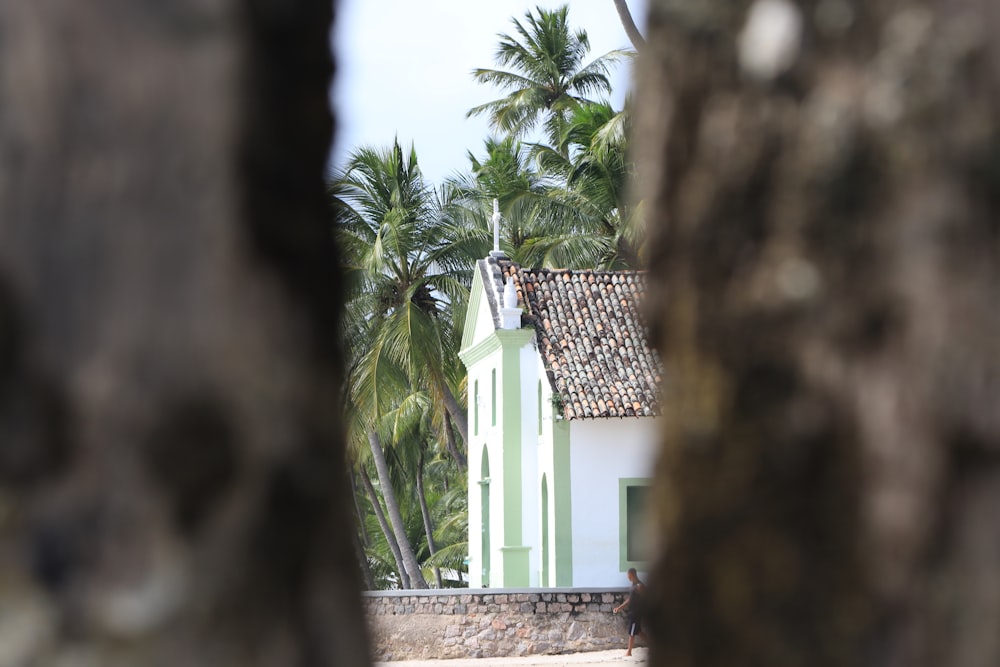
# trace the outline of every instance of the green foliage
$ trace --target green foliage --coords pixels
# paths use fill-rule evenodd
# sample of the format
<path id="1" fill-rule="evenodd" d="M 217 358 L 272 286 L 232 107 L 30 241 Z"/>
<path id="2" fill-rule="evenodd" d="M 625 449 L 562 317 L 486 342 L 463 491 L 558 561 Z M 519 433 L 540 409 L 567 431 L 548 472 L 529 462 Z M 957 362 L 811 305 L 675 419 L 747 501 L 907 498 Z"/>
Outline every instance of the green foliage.
<path id="1" fill-rule="evenodd" d="M 586 31 L 573 31 L 569 26 L 567 5 L 550 11 L 539 7 L 526 13 L 523 21 L 513 18 L 514 34 L 501 34 L 494 61 L 503 69 L 476 68 L 472 73 L 477 82 L 490 84 L 508 92 L 506 96 L 472 108 L 467 115 L 487 115 L 494 130 L 515 136 L 523 136 L 543 118 L 547 134 L 552 139 L 557 138 L 566 115 L 581 103 L 590 102 L 589 95 L 610 94 L 609 67 L 625 53 L 616 50 L 584 65 L 584 60 L 591 48 Z"/>
<path id="2" fill-rule="evenodd" d="M 343 332 L 348 364 L 344 407 L 354 468 L 368 470 L 380 506 L 397 508 L 403 523 L 384 532 L 366 491 L 358 484 L 359 529 L 367 571 L 378 588 L 399 587 L 402 577 L 389 543 L 390 536 L 413 553 L 426 581 L 434 581 L 434 568 L 467 582 L 468 525 L 466 472 L 447 448 L 446 428 L 451 430 L 460 451 L 467 445 L 454 411 L 466 394 L 466 373 L 458 357 L 473 266 L 493 248 L 491 220 L 495 198 L 503 217 L 501 249 L 521 265 L 574 268 L 636 268 L 643 259 L 642 206 L 632 203 L 627 192 L 633 169 L 628 153 L 629 112 L 592 97 L 610 94 L 609 67 L 627 53 L 615 51 L 585 64 L 590 47 L 585 31 L 570 29 L 567 6 L 551 11 L 538 8 L 513 21 L 513 34 L 501 34 L 495 60 L 500 69 L 476 69 L 475 79 L 504 89 L 506 96 L 471 109 L 468 115 L 487 114 L 498 136 L 486 138 L 480 154 L 469 153 L 469 167 L 436 190 L 422 178 L 415 149 L 403 150 L 396 140 L 389 148 L 360 147 L 330 182 L 336 235 L 343 252 L 348 297 Z M 435 550 L 433 555 L 422 515 L 416 475 L 421 474 Z M 545 131 L 545 143 L 527 143 L 522 138 L 541 121 Z M 385 457 L 389 478 L 377 479 L 372 459 Z M 373 456 L 369 435 L 379 444 L 380 457 Z"/>
<path id="3" fill-rule="evenodd" d="M 388 452 L 392 473 L 392 486 L 405 520 L 406 538 L 413 546 L 427 581 L 433 581 L 433 567 L 443 568 L 453 581 L 457 575 L 467 583 L 467 566 L 464 562 L 467 554 L 467 489 L 466 474 L 437 445 L 432 436 L 423 428 L 428 420 L 424 420 L 422 425 L 417 425 L 415 429 L 404 429 L 406 438 L 423 437 L 420 446 L 430 451 L 434 458 L 425 468 L 424 484 L 427 489 L 427 499 L 435 529 L 434 536 L 439 550 L 431 557 L 423 527 L 414 477 L 418 468 L 413 459 L 419 446 L 396 446 Z M 356 499 L 363 516 L 362 532 L 368 539 L 364 546 L 365 557 L 376 585 L 380 588 L 398 588 L 400 579 L 386 537 L 382 532 L 367 497 L 360 491 Z"/>

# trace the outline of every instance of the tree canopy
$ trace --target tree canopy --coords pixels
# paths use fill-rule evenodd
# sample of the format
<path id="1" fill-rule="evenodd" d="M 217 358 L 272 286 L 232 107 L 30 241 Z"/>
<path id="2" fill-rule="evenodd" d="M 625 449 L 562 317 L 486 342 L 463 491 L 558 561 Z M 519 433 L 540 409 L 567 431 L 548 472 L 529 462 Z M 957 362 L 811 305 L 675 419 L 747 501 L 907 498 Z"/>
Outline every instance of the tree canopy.
<path id="1" fill-rule="evenodd" d="M 359 530 L 356 541 L 366 581 L 376 587 L 421 587 L 429 581 L 461 585 L 467 536 L 464 527 L 467 430 L 465 372 L 457 357 L 474 263 L 492 249 L 491 218 L 495 199 L 502 215 L 501 249 L 514 260 L 529 266 L 580 268 L 636 267 L 642 258 L 641 208 L 629 200 L 628 108 L 616 109 L 603 97 L 611 94 L 609 67 L 628 54 L 616 51 L 586 63 L 590 47 L 586 32 L 570 27 L 568 7 L 536 9 L 513 21 L 514 33 L 499 35 L 495 69 L 474 69 L 475 80 L 501 88 L 508 95 L 469 110 L 469 115 L 489 114 L 493 131 L 478 150 L 469 150 L 467 167 L 436 187 L 422 177 L 416 147 L 405 148 L 395 139 L 388 147 L 358 146 L 329 182 L 336 236 L 342 248 L 348 285 L 344 334 L 348 359 L 345 411 L 353 463 Z M 545 138 L 533 142 L 528 135 L 540 123 Z"/>

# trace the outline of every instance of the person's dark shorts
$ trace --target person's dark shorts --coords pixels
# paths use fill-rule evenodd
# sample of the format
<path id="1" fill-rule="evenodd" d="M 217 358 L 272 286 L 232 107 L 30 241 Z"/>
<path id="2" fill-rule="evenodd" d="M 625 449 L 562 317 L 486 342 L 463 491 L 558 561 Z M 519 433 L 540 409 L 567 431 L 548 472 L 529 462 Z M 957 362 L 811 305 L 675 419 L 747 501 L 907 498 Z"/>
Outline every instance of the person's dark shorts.
<path id="1" fill-rule="evenodd" d="M 641 625 L 637 619 L 629 619 L 629 628 L 628 632 L 629 636 L 636 636 L 642 633 Z"/>

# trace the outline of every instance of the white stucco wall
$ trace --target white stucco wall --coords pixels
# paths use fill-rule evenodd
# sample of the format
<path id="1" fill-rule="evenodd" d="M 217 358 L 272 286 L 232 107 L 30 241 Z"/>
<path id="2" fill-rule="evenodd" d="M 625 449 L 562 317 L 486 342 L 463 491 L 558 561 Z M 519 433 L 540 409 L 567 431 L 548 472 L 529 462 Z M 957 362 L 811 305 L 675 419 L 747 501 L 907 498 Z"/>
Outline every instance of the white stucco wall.
<path id="1" fill-rule="evenodd" d="M 540 355 L 536 351 L 534 355 L 535 375 L 534 382 L 527 388 L 535 407 L 533 413 L 535 421 L 530 424 L 533 441 L 536 443 L 535 452 L 536 467 L 535 492 L 538 496 L 538 519 L 532 539 L 535 546 L 536 558 L 532 561 L 533 570 L 532 577 L 538 579 L 540 587 L 544 584 L 541 579 L 543 566 L 542 561 L 541 485 L 542 477 L 546 477 L 548 489 L 548 505 L 547 509 L 550 545 L 548 555 L 549 586 L 555 586 L 556 562 L 556 554 L 554 528 L 555 524 L 555 499 L 553 483 L 554 474 L 553 427 L 553 412 L 551 402 L 552 393 Z M 541 434 L 538 427 L 538 385 L 541 379 L 542 396 L 541 405 Z"/>
<path id="2" fill-rule="evenodd" d="M 520 349 L 519 360 L 521 379 L 519 396 L 521 411 L 520 433 L 522 446 L 522 544 L 530 547 L 529 556 L 529 585 L 535 587 L 540 585 L 539 573 L 541 569 L 540 537 L 540 477 L 538 461 L 537 404 L 538 354 L 532 342 Z"/>
<path id="3" fill-rule="evenodd" d="M 487 296 L 483 293 L 475 314 L 473 333 L 471 339 L 468 343 L 469 346 L 473 345 L 492 335 L 495 329 L 494 323 Z M 482 287 L 482 283 L 478 283 L 476 286 Z"/>
<path id="4" fill-rule="evenodd" d="M 490 471 L 490 587 L 509 585 L 503 578 L 501 547 L 524 546 L 529 547 L 528 586 L 538 586 L 541 567 L 539 535 L 540 530 L 538 472 L 537 397 L 537 352 L 532 342 L 517 350 L 522 387 L 536 387 L 534 391 L 516 389 L 507 396 L 518 403 L 514 406 L 505 405 L 503 367 L 503 352 L 498 350 L 473 364 L 469 371 L 469 425 L 471 445 L 469 455 L 469 573 L 471 587 L 483 586 L 481 573 L 483 560 L 481 528 L 482 524 L 482 453 L 484 446 L 488 446 Z M 504 446 L 514 446 L 520 436 L 521 456 L 520 474 L 521 484 L 521 537 L 519 545 L 513 537 L 509 545 L 504 533 L 505 503 L 503 495 L 507 482 L 504 469 Z M 504 412 L 519 409 L 521 417 L 515 433 L 504 434 Z M 492 423 L 493 390 L 492 372 L 497 371 L 496 397 L 497 424 Z M 477 380 L 479 392 L 479 426 L 477 434 L 475 423 L 476 398 L 475 391 Z"/>
<path id="5" fill-rule="evenodd" d="M 656 440 L 656 424 L 652 418 L 599 420 L 576 420 L 559 423 L 569 427 L 570 505 L 572 540 L 572 586 L 611 587 L 626 585 L 620 565 L 620 532 L 619 479 L 651 478 Z M 559 561 L 555 539 L 557 501 L 553 444 L 553 414 L 551 392 L 540 357 L 532 341 L 518 350 L 520 373 L 519 393 L 510 396 L 521 416 L 517 427 L 521 441 L 520 546 L 528 547 L 528 577 L 530 586 L 543 586 L 541 481 L 544 474 L 548 482 L 549 586 L 555 586 Z M 504 521 L 503 413 L 506 407 L 503 400 L 502 351 L 498 349 L 478 359 L 468 368 L 469 462 L 469 571 L 471 587 L 482 587 L 482 493 L 481 476 L 483 447 L 488 444 L 490 461 L 490 505 L 491 587 L 503 586 L 501 547 L 505 546 Z M 494 335 L 493 320 L 485 294 L 481 293 L 472 328 L 466 330 L 466 350 Z M 497 370 L 497 425 L 492 425 L 492 370 Z M 479 392 L 479 429 L 475 427 L 476 401 L 474 393 L 477 380 Z M 542 430 L 539 434 L 539 379 L 542 384 Z"/>
<path id="6" fill-rule="evenodd" d="M 573 585 L 585 587 L 627 585 L 626 577 L 620 570 L 620 533 L 619 480 L 623 478 L 651 478 L 653 470 L 657 435 L 657 420 L 652 418 L 627 418 L 623 419 L 577 420 L 570 422 L 571 444 L 573 552 Z"/>
<path id="7" fill-rule="evenodd" d="M 502 450 L 499 445 L 502 403 L 498 395 L 497 399 L 498 419 L 496 427 L 492 425 L 492 370 L 497 369 L 497 393 L 502 392 L 502 379 L 500 375 L 501 352 L 499 350 L 474 364 L 469 370 L 468 387 L 468 406 L 469 442 L 468 455 L 470 477 L 468 482 L 469 540 L 469 577 L 471 587 L 481 587 L 483 583 L 481 575 L 482 563 L 481 537 L 482 515 L 481 500 L 482 486 L 480 485 L 484 446 L 489 446 L 490 486 L 490 525 L 491 566 L 496 569 L 500 562 L 499 549 L 503 544 L 503 502 L 500 491 L 504 485 Z M 477 432 L 475 416 L 475 389 L 477 380 L 479 391 L 479 419 Z"/>

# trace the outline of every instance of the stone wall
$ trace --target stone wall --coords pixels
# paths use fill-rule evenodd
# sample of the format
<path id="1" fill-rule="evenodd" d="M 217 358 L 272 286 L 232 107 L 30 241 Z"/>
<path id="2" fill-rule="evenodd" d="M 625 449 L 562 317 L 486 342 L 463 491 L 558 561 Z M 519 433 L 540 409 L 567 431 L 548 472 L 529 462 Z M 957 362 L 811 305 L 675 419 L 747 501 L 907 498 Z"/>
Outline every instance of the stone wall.
<path id="1" fill-rule="evenodd" d="M 626 597 L 626 591 L 618 589 L 457 589 L 453 591 L 386 591 L 365 593 L 363 601 L 372 636 L 374 657 L 379 661 L 442 658 L 471 658 L 565 653 L 625 647 L 626 641 L 625 617 L 611 610 Z"/>

